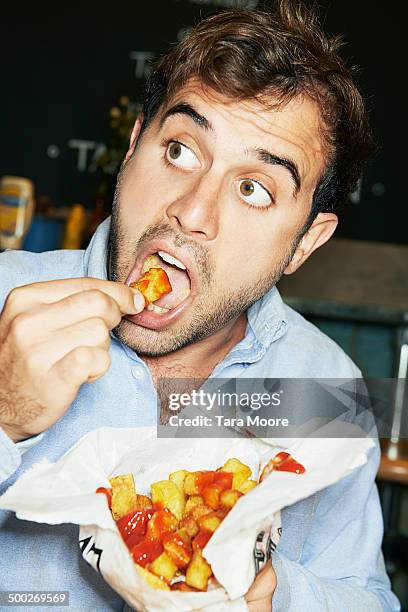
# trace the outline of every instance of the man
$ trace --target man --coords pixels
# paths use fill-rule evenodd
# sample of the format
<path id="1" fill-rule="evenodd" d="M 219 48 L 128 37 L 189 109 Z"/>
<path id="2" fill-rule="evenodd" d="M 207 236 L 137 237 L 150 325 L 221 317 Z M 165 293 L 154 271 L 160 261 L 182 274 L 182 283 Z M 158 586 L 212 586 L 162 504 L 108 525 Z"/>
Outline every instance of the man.
<path id="1" fill-rule="evenodd" d="M 359 371 L 340 348 L 282 302 L 275 285 L 282 273 L 291 274 L 332 235 L 337 225 L 336 209 L 353 188 L 372 146 L 362 99 L 336 50 L 338 41 L 327 39 L 305 7 L 285 1 L 272 13 L 231 10 L 206 19 L 156 65 L 147 89 L 143 115 L 136 121 L 127 155 L 119 176 L 112 218 L 100 226 L 87 251 L 40 253 L 5 252 L 1 257 L 0 296 L 4 305 L 0 319 L 0 472 L 4 491 L 29 466 L 45 457 L 55 461 L 85 433 L 100 426 L 134 427 L 155 423 L 157 378 L 162 377 L 256 377 L 358 377 Z M 382 534 L 381 513 L 374 481 L 378 463 L 378 447 L 364 467 L 337 484 L 283 511 L 283 535 L 271 562 L 257 578 L 246 596 L 249 611 L 330 611 L 399 610 L 399 604 L 391 593 L 380 550 Z M 52 527 L 17 521 L 11 514 L 2 513 L 0 589 L 69 590 L 72 610 L 121 610 L 124 603 L 79 556 L 76 531 L 71 525 Z M 127 286 L 139 277 L 145 260 L 153 254 L 168 272 L 174 290 L 147 310 L 139 292 Z"/>

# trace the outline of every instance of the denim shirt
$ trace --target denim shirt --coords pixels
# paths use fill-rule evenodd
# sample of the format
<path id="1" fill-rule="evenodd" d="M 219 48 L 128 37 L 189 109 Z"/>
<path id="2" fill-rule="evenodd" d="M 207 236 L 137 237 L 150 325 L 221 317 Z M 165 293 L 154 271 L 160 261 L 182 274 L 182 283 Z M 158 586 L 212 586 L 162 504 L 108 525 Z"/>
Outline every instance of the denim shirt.
<path id="1" fill-rule="evenodd" d="M 282 537 L 272 558 L 277 577 L 277 586 L 273 599 L 273 612 L 356 612 L 399 611 L 400 606 L 390 587 L 381 552 L 383 530 L 381 510 L 374 480 L 379 463 L 378 445 L 370 452 L 367 464 L 338 483 L 282 511 Z M 148 367 L 139 356 L 112 336 L 110 351 L 112 365 L 106 375 L 91 384 L 84 384 L 67 413 L 50 429 L 32 439 L 14 445 L 0 428 L 0 493 L 4 492 L 29 467 L 45 458 L 55 462 L 84 434 L 100 426 L 135 427 L 155 424 L 157 395 Z M 352 378 L 362 376 L 355 365 L 337 345 L 283 302 L 276 288 L 272 289 L 248 310 L 246 335 L 214 369 L 210 377 L 297 378 Z M 13 513 L 0 510 L 0 590 L 65 590 L 70 592 L 70 610 L 77 612 L 123 610 L 125 603 L 81 557 L 78 544 L 78 527 L 69 524 L 54 526 L 18 520 Z M 99 227 L 86 251 L 59 251 L 37 254 L 18 251 L 7 251 L 0 255 L 0 309 L 12 287 L 39 281 L 86 276 L 106 279 L 107 244 L 110 219 Z"/>

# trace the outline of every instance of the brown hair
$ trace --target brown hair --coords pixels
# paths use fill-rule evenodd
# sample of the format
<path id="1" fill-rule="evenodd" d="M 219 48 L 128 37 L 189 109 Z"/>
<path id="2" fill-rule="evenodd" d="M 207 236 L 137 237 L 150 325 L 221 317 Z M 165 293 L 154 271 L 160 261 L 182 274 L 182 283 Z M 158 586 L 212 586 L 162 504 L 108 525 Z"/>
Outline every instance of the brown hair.
<path id="1" fill-rule="evenodd" d="M 142 132 L 159 111 L 190 78 L 197 77 L 203 85 L 236 100 L 256 99 L 270 109 L 279 107 L 299 95 L 308 95 L 317 103 L 321 112 L 323 141 L 327 152 L 327 164 L 314 193 L 311 212 L 305 230 L 310 225 L 318 212 L 333 211 L 346 200 L 355 187 L 364 165 L 374 148 L 367 115 L 362 97 L 353 81 L 353 73 L 338 54 L 341 41 L 339 37 L 330 38 L 323 33 L 317 21 L 316 13 L 299 0 L 278 0 L 274 11 L 232 9 L 218 13 L 203 20 L 163 57 L 156 62 L 146 86 Z"/>

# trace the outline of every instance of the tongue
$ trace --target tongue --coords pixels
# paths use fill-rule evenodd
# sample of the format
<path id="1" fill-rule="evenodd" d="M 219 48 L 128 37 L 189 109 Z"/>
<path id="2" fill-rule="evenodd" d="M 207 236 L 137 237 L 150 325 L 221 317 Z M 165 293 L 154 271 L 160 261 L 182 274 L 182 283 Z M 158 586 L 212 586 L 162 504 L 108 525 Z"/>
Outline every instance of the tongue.
<path id="1" fill-rule="evenodd" d="M 153 267 L 160 267 L 165 271 L 169 278 L 172 289 L 170 293 L 163 296 L 158 300 L 154 302 L 158 306 L 171 309 L 174 308 L 184 300 L 188 295 L 190 291 L 190 280 L 187 272 L 166 262 L 157 255 L 153 255 L 148 258 L 144 264 L 143 269 Z"/>
<path id="2" fill-rule="evenodd" d="M 190 292 L 190 280 L 188 274 L 184 271 L 162 260 L 159 266 L 167 273 L 172 289 L 170 293 L 163 296 L 154 303 L 157 305 L 166 308 L 174 308 L 186 298 Z"/>

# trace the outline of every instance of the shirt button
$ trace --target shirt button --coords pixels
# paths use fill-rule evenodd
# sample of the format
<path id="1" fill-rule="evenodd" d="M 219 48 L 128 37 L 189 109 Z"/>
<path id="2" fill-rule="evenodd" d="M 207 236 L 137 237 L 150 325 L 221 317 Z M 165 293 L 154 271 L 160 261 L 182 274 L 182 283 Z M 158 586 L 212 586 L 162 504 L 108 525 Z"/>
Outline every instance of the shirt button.
<path id="1" fill-rule="evenodd" d="M 131 369 L 132 374 L 136 379 L 140 379 L 143 378 L 144 374 L 142 367 L 138 366 L 133 366 Z"/>

